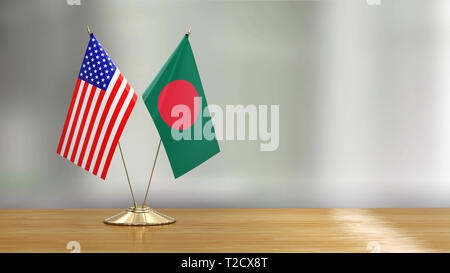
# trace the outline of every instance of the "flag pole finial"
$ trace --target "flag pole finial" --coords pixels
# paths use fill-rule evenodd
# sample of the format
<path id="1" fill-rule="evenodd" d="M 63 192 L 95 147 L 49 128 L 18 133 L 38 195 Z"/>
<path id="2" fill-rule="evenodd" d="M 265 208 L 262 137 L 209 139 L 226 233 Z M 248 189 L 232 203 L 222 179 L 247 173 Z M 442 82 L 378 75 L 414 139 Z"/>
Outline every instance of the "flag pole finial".
<path id="1" fill-rule="evenodd" d="M 186 32 L 187 37 L 188 39 L 191 33 L 191 27 L 189 27 L 189 29 L 187 33 Z"/>
<path id="2" fill-rule="evenodd" d="M 88 24 L 87 26 L 87 31 L 90 37 L 91 36 L 92 36 L 93 33 L 90 28 Z"/>

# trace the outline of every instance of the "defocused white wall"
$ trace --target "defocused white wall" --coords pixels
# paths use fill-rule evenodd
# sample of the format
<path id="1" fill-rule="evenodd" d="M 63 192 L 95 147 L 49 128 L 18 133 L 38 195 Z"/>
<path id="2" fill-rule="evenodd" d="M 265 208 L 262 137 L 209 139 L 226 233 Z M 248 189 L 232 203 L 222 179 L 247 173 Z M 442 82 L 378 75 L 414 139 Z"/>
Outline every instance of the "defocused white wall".
<path id="1" fill-rule="evenodd" d="M 449 93 L 450 49 L 450 4 L 446 1 L 381 1 L 381 6 L 369 6 L 365 0 L 325 1 L 130 1 L 82 1 L 80 6 L 69 6 L 64 2 L 48 1 L 3 1 L 0 5 L 0 57 L 4 64 L 0 69 L 1 90 L 0 99 L 0 208 L 87 207 L 125 207 L 131 204 L 128 188 L 119 153 L 115 154 L 106 183 L 57 156 L 56 149 L 88 37 L 84 28 L 88 23 L 138 94 L 142 94 L 188 28 L 192 26 L 191 42 L 209 103 L 224 106 L 228 104 L 280 104 L 280 146 L 276 152 L 259 152 L 259 143 L 249 141 L 219 142 L 223 152 L 175 182 L 164 150 L 159 158 L 151 190 L 150 205 L 157 207 L 447 207 L 450 202 L 450 173 L 447 166 L 450 156 L 450 98 Z M 142 199 L 159 138 L 147 110 L 139 99 L 122 136 L 121 142 L 138 199 Z"/>

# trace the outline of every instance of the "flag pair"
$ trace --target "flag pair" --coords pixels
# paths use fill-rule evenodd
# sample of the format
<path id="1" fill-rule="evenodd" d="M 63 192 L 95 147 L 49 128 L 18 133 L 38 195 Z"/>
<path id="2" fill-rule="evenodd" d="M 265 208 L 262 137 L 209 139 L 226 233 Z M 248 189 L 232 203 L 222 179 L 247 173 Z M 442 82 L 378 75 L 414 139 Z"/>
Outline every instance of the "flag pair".
<path id="1" fill-rule="evenodd" d="M 137 101 L 137 95 L 95 36 L 92 33 L 84 56 L 59 143 L 57 153 L 82 168 L 102 179 L 106 178 L 117 144 L 128 119 Z M 175 179 L 209 159 L 220 151 L 214 132 L 214 126 L 210 128 L 208 137 L 197 139 L 189 137 L 174 137 L 174 135 L 189 136 L 193 129 L 204 124 L 212 124 L 205 96 L 187 33 L 142 96 L 145 104 L 157 128 L 169 159 Z"/>

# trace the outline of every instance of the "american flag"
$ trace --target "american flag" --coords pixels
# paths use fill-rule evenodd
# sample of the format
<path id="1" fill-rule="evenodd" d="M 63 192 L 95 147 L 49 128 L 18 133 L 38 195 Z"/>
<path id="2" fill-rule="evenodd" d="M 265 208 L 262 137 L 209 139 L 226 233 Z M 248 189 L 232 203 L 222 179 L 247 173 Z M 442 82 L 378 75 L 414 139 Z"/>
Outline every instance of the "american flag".
<path id="1" fill-rule="evenodd" d="M 98 41 L 92 34 L 83 60 L 58 147 L 57 153 L 82 168 L 105 180 L 115 150 L 124 127 L 137 100 L 137 95 Z"/>

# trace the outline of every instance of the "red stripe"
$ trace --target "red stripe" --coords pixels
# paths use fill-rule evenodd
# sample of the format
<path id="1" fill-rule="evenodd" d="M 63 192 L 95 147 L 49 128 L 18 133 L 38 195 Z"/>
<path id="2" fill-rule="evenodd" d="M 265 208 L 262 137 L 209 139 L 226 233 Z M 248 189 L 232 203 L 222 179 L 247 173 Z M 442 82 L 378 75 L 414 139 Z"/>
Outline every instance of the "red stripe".
<path id="1" fill-rule="evenodd" d="M 101 176 L 101 179 L 105 179 L 113 156 L 118 142 L 126 123 L 137 100 L 137 95 L 133 91 L 133 97 L 129 104 L 129 105 L 119 126 L 116 134 L 113 141 L 106 160 Z"/>
<path id="2" fill-rule="evenodd" d="M 99 125 L 96 132 L 95 136 L 89 155 L 85 169 L 89 170 L 93 158 L 100 134 L 102 130 L 106 117 L 108 113 L 113 100 L 123 80 L 123 75 L 119 74 L 118 78 L 107 102 L 101 117 Z"/>
<path id="3" fill-rule="evenodd" d="M 83 87 L 81 97 L 80 95 L 80 100 L 78 104 L 77 108 L 72 125 L 69 136 L 68 141 L 65 148 L 64 156 L 66 159 L 71 146 L 71 143 L 76 126 L 81 109 L 84 99 L 86 91 L 87 88 L 89 84 L 86 82 L 85 82 Z"/>
<path id="4" fill-rule="evenodd" d="M 85 125 L 86 120 L 90 109 L 95 91 L 93 91 L 95 88 L 95 86 L 91 85 L 92 87 L 90 91 L 89 97 L 86 105 L 78 133 L 73 151 L 70 161 L 74 162 L 78 149 L 78 148 L 81 138 Z"/>
<path id="5" fill-rule="evenodd" d="M 81 81 L 80 77 L 79 79 L 78 77 L 76 84 L 73 94 L 71 102 L 69 109 L 64 126 L 60 140 L 57 150 L 57 153 L 60 154 L 67 130 L 68 125 L 70 121 L 70 117 L 71 117 L 74 105 L 77 95 Z"/>
<path id="6" fill-rule="evenodd" d="M 84 141 L 80 155 L 79 160 L 77 165 L 81 167 L 84 157 L 91 134 L 97 115 L 102 101 L 105 94 L 105 91 L 98 89 L 99 95 L 97 99 L 96 104 L 93 111 L 86 135 Z M 93 86 L 92 92 L 97 92 L 97 87 Z"/>
<path id="7" fill-rule="evenodd" d="M 113 114 L 109 123 L 103 139 L 100 148 L 98 156 L 94 167 L 93 174 L 96 176 L 107 144 L 112 130 L 120 111 L 122 108 L 130 89 L 130 85 L 127 83 L 125 88 L 114 110 Z"/>

